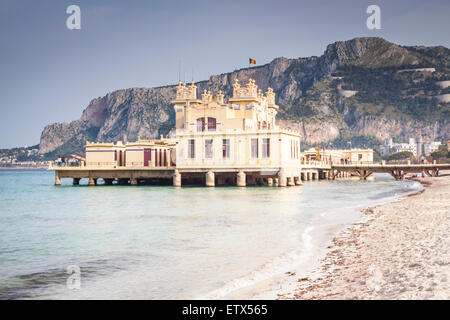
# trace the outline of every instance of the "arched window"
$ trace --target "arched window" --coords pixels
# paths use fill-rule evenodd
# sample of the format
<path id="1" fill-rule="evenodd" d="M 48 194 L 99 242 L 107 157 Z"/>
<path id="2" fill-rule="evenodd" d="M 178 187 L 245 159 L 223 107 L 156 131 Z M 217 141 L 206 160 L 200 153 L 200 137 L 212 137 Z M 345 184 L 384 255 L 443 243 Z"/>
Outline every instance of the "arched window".
<path id="1" fill-rule="evenodd" d="M 266 121 L 263 121 L 262 125 L 262 129 L 266 129 L 267 125 Z"/>
<path id="2" fill-rule="evenodd" d="M 216 131 L 216 119 L 214 118 L 208 117 L 208 131 Z"/>
<path id="3" fill-rule="evenodd" d="M 205 129 L 205 122 L 204 118 L 199 118 L 196 120 L 197 128 L 197 132 L 203 132 Z"/>

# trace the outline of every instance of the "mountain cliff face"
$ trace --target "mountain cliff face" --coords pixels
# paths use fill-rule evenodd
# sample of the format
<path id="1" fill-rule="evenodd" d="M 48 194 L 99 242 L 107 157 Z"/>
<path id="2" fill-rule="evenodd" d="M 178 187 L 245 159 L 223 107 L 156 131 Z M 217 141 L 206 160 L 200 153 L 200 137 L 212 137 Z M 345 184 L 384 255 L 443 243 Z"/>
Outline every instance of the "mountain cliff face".
<path id="1" fill-rule="evenodd" d="M 449 64 L 449 49 L 442 47 L 402 47 L 380 38 L 356 38 L 352 40 L 329 44 L 322 56 L 296 59 L 278 58 L 265 65 L 212 76 L 209 80 L 196 83 L 200 94 L 204 88 L 214 93 L 221 89 L 229 97 L 232 93 L 232 83 L 237 79 L 244 84 L 252 77 L 260 88 L 272 87 L 277 95 L 277 102 L 280 106 L 280 125 L 284 127 L 297 128 L 302 134 L 307 145 L 322 144 L 339 146 L 343 143 L 352 142 L 352 146 L 366 146 L 378 144 L 381 139 L 394 136 L 404 139 L 422 136 L 425 141 L 450 136 L 450 105 L 445 101 L 450 95 L 449 87 L 438 84 L 450 79 Z M 132 141 L 139 137 L 152 138 L 170 134 L 174 124 L 174 111 L 170 102 L 175 96 L 175 85 L 156 88 L 134 88 L 115 91 L 103 97 L 94 99 L 84 111 L 80 119 L 69 123 L 47 125 L 41 134 L 39 153 L 48 157 L 69 152 L 82 151 L 85 141 L 115 141 L 121 139 Z"/>

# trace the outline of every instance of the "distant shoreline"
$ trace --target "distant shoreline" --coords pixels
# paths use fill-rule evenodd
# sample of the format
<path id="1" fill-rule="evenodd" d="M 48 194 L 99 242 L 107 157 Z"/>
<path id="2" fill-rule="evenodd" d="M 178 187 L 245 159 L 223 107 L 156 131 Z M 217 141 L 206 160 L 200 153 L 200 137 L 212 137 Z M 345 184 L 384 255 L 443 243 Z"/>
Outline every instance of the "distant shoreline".
<path id="1" fill-rule="evenodd" d="M 46 167 L 0 167 L 0 170 L 8 171 L 17 170 L 45 170 L 48 168 Z"/>

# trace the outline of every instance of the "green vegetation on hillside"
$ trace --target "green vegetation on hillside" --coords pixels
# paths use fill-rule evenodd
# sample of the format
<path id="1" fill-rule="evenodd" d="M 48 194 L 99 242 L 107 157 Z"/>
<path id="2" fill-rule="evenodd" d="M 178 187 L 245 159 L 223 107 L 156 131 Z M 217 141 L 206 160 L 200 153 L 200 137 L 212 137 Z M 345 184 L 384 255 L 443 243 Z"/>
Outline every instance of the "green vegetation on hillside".
<path id="1" fill-rule="evenodd" d="M 422 121 L 434 121 L 450 116 L 450 104 L 439 102 L 434 96 L 442 94 L 441 89 L 436 83 L 438 80 L 433 73 L 427 72 L 414 72 L 410 71 L 400 72 L 402 69 L 413 68 L 418 68 L 418 66 L 392 67 L 368 68 L 361 66 L 349 65 L 338 67 L 334 75 L 343 78 L 334 80 L 331 85 L 337 90 L 341 89 L 346 90 L 354 90 L 358 91 L 356 95 L 348 99 L 345 103 L 349 103 L 356 106 L 362 115 L 373 115 L 401 119 L 414 119 Z"/>
<path id="2" fill-rule="evenodd" d="M 362 56 L 336 68 L 329 81 L 326 77 L 319 80 L 313 72 L 305 79 L 295 84 L 301 94 L 300 98 L 285 105 L 281 104 L 280 113 L 280 118 L 304 121 L 316 121 L 333 119 L 334 122 L 346 122 L 343 126 L 352 126 L 360 116 L 369 116 L 410 121 L 415 120 L 428 122 L 446 119 L 450 119 L 450 104 L 438 101 L 436 96 L 450 93 L 450 87 L 444 89 L 437 85 L 436 81 L 450 80 L 450 72 L 449 63 L 450 49 L 443 47 L 409 47 L 396 45 L 382 39 L 374 38 L 370 49 Z M 310 63 L 315 63 L 313 59 L 292 64 L 287 71 L 297 74 L 302 74 L 304 65 Z M 353 96 L 344 98 L 339 90 L 353 90 L 358 92 Z M 434 72 L 416 70 L 421 68 L 435 68 Z M 343 55 L 352 53 L 341 50 L 339 54 Z"/>
<path id="3" fill-rule="evenodd" d="M 414 157 L 412 152 L 408 151 L 404 151 L 400 152 L 394 153 L 393 154 L 382 157 L 382 159 L 389 161 L 394 160 L 403 160 L 410 159 Z"/>
<path id="4" fill-rule="evenodd" d="M 314 120 L 326 120 L 335 119 L 338 112 L 336 108 L 337 101 L 334 89 L 330 85 L 330 80 L 326 78 L 321 80 L 304 92 L 304 95 L 294 104 L 281 104 L 280 107 L 278 118 L 283 119 L 292 119 L 305 121 Z"/>
<path id="5" fill-rule="evenodd" d="M 359 148 L 378 148 L 382 142 L 378 139 L 374 137 L 370 136 L 360 135 L 353 135 L 350 131 L 345 133 L 341 133 L 340 137 L 335 139 L 332 141 L 325 144 L 326 148 L 341 149 L 346 149 L 358 147 Z"/>
<path id="6" fill-rule="evenodd" d="M 68 141 L 62 146 L 57 148 L 53 151 L 48 153 L 44 155 L 44 160 L 52 160 L 56 159 L 61 156 L 65 156 L 68 154 L 76 152 L 83 153 L 85 148 L 85 141 L 78 137 L 74 137 Z M 98 133 L 99 128 L 89 128 L 86 133 L 87 135 L 86 141 L 94 141 Z"/>

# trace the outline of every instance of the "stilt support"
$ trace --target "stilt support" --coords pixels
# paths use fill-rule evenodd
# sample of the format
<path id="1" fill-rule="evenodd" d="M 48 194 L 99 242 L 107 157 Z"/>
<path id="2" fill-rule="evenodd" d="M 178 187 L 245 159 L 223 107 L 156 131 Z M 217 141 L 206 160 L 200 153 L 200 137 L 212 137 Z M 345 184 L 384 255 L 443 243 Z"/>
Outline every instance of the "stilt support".
<path id="1" fill-rule="evenodd" d="M 246 175 L 243 171 L 239 171 L 237 175 L 237 186 L 240 187 L 245 187 L 246 185 Z"/>
<path id="2" fill-rule="evenodd" d="M 88 185 L 91 186 L 95 186 L 97 181 L 97 179 L 95 179 L 91 176 L 89 176 L 89 181 Z"/>
<path id="3" fill-rule="evenodd" d="M 54 185 L 56 186 L 60 186 L 61 185 L 61 181 L 59 175 L 59 174 L 56 170 L 55 172 L 55 181 Z"/>
<path id="4" fill-rule="evenodd" d="M 214 172 L 210 171 L 209 170 L 206 174 L 206 186 L 209 187 L 214 187 L 215 185 L 215 177 Z"/>
<path id="5" fill-rule="evenodd" d="M 357 175 L 359 176 L 360 180 L 366 180 L 369 176 L 373 174 L 373 172 L 369 170 L 356 170 Z M 400 178 L 401 180 L 401 176 L 400 174 Z"/>
<path id="6" fill-rule="evenodd" d="M 278 186 L 281 187 L 286 187 L 287 185 L 287 180 L 285 172 L 286 171 L 282 168 L 281 168 L 278 174 Z"/>
<path id="7" fill-rule="evenodd" d="M 288 177 L 287 180 L 287 185 L 290 186 L 295 186 L 294 178 L 292 177 Z"/>
<path id="8" fill-rule="evenodd" d="M 178 170 L 176 170 L 174 171 L 173 180 L 173 186 L 176 187 L 181 187 L 181 175 Z"/>

